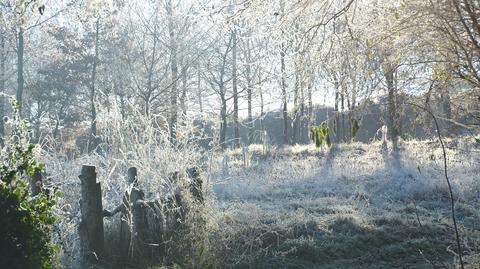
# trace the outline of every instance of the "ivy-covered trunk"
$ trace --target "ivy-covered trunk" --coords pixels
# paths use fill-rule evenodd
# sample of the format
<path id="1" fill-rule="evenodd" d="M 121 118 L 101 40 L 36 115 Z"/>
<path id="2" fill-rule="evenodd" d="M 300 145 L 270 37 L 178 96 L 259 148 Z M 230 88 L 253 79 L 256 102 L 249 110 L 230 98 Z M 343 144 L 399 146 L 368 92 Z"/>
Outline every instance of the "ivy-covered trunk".
<path id="1" fill-rule="evenodd" d="M 395 72 L 394 68 L 388 67 L 385 73 L 385 77 L 387 85 L 388 97 L 388 131 L 393 144 L 393 150 L 396 151 L 398 150 L 398 125 L 396 97 L 396 91 L 394 83 L 394 72 Z"/>

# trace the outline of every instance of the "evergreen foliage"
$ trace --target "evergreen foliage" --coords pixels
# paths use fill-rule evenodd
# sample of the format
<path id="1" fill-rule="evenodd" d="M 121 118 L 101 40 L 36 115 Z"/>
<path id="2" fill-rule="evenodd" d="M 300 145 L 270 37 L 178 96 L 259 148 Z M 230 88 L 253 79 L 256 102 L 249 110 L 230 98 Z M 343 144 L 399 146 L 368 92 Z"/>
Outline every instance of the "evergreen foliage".
<path id="1" fill-rule="evenodd" d="M 33 175 L 35 169 L 42 169 L 42 165 L 35 161 L 34 156 L 36 146 L 28 142 L 28 121 L 20 119 L 17 105 L 16 113 L 12 119 L 3 119 L 12 126 L 11 135 L 5 139 L 5 143 L 1 149 L 0 162 L 0 268 L 44 269 L 53 268 L 53 256 L 56 248 L 51 241 L 50 231 L 55 219 L 50 208 L 55 205 L 55 198 L 49 198 L 46 194 L 42 193 L 34 197 L 30 196 L 27 179 Z M 55 196 L 60 195 L 56 192 Z"/>

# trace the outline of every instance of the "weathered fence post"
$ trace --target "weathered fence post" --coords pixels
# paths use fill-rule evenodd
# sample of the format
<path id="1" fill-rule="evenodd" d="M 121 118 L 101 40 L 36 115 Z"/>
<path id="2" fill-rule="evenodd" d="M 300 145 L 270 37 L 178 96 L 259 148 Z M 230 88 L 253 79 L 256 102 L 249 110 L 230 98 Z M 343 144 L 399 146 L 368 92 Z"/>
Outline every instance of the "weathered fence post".
<path id="1" fill-rule="evenodd" d="M 81 181 L 81 199 L 80 203 L 81 211 L 81 221 L 79 227 L 82 263 L 83 268 L 87 268 L 90 264 L 96 264 L 103 252 L 104 243 L 103 213 L 101 187 L 99 183 L 96 182 L 96 175 L 95 166 L 82 165 L 81 175 L 79 177 Z"/>
<path id="2" fill-rule="evenodd" d="M 203 203 L 204 200 L 202 190 L 202 184 L 203 182 L 197 167 L 192 167 L 187 170 L 187 172 L 191 180 L 190 185 L 190 191 L 192 195 L 197 202 Z"/>
<path id="3" fill-rule="evenodd" d="M 130 167 L 127 172 L 127 174 L 128 182 L 132 183 L 136 181 L 138 181 L 137 174 L 137 168 L 135 167 Z"/>
<path id="4" fill-rule="evenodd" d="M 123 263 L 141 263 L 143 256 L 145 255 L 143 246 L 145 238 L 145 228 L 146 230 L 145 216 L 144 193 L 138 186 L 137 168 L 133 167 L 130 167 L 127 172 L 127 181 L 129 185 L 128 189 L 125 192 L 123 198 L 123 204 L 120 208 L 121 210 L 120 247 Z"/>
<path id="5" fill-rule="evenodd" d="M 132 241 L 130 243 L 130 249 L 129 254 L 131 255 L 132 261 L 136 262 L 137 264 L 142 262 L 146 255 L 146 250 L 145 243 L 147 231 L 146 214 L 146 204 L 144 200 L 144 193 L 138 186 L 137 168 L 133 167 L 130 167 L 127 172 L 128 181 L 132 184 L 132 189 L 130 193 L 130 202 L 132 207 L 130 213 L 132 216 L 132 225 L 131 229 L 133 233 Z"/>

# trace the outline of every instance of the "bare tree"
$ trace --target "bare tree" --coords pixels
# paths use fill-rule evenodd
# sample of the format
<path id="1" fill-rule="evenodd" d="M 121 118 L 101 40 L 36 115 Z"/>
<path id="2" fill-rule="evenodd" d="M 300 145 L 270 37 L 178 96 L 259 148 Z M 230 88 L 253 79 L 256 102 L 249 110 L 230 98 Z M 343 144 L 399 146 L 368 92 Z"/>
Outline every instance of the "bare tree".
<path id="1" fill-rule="evenodd" d="M 220 103 L 220 132 L 219 143 L 222 148 L 226 148 L 226 137 L 228 124 L 227 120 L 228 114 L 227 101 L 234 97 L 232 96 L 227 96 L 227 84 L 233 77 L 227 73 L 229 69 L 229 60 L 228 56 L 233 48 L 233 36 L 229 34 L 229 38 L 224 47 L 217 47 L 212 50 L 214 55 L 211 60 L 207 62 L 205 77 L 211 88 L 216 95 L 218 95 Z"/>
<path id="2" fill-rule="evenodd" d="M 233 101 L 233 110 L 234 132 L 234 147 L 240 147 L 239 114 L 238 116 L 239 110 L 238 104 L 239 98 L 238 90 L 237 71 L 237 34 L 236 23 L 234 22 L 231 30 L 232 50 L 232 79 Z"/>
<path id="3" fill-rule="evenodd" d="M 176 30 L 175 26 L 172 0 L 167 0 L 165 6 L 168 18 L 168 26 L 169 38 L 170 54 L 171 74 L 170 97 L 170 115 L 169 120 L 170 138 L 172 143 L 176 144 L 177 132 L 177 119 L 178 115 L 177 106 L 178 93 L 177 84 L 178 76 L 177 49 L 177 38 L 175 34 Z"/>

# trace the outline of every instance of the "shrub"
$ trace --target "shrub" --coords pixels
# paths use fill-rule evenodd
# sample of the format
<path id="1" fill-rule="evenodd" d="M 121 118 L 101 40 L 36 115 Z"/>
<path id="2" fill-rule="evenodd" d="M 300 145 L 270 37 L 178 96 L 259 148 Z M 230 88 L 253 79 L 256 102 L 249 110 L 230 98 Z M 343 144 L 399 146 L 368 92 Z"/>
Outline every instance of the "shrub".
<path id="1" fill-rule="evenodd" d="M 0 255 L 0 268 L 20 268 L 24 269 L 37 268 L 53 268 L 53 255 L 56 249 L 51 242 L 50 229 L 55 220 L 50 208 L 55 204 L 55 199 L 48 199 L 47 195 L 41 194 L 30 198 L 27 179 L 33 175 L 35 169 L 42 169 L 41 165 L 35 161 L 34 156 L 36 146 L 28 143 L 27 120 L 19 120 L 18 111 L 10 123 L 12 127 L 11 135 L 6 138 L 0 154 Z"/>

